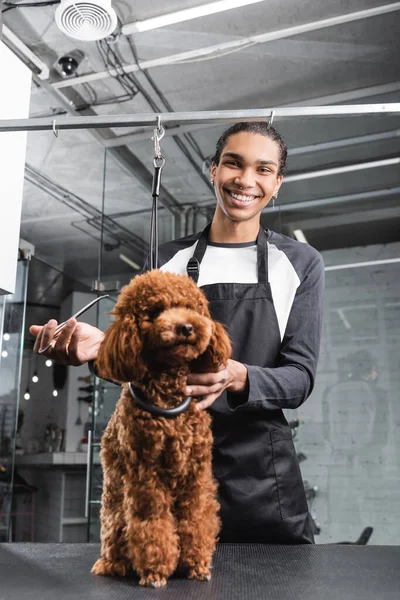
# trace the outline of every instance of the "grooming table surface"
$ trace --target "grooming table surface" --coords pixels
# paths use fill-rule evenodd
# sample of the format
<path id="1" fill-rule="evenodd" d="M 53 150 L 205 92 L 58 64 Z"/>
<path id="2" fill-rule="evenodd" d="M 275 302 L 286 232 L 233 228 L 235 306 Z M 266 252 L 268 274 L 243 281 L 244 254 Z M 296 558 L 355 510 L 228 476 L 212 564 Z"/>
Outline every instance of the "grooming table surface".
<path id="1" fill-rule="evenodd" d="M 92 575 L 90 569 L 99 555 L 99 544 L 37 544 L 19 543 L 15 544 L 0 544 L 0 600 L 93 600 L 132 600 L 158 597 L 163 600 L 237 600 L 249 599 L 304 600 L 398 600 L 400 596 L 400 546 L 351 546 L 329 545 L 276 546 L 235 544 L 220 544 L 213 560 L 213 577 L 211 582 L 190 581 L 177 576 L 170 578 L 166 588 L 159 590 L 139 586 L 137 577 L 121 578 L 111 578 Z"/>

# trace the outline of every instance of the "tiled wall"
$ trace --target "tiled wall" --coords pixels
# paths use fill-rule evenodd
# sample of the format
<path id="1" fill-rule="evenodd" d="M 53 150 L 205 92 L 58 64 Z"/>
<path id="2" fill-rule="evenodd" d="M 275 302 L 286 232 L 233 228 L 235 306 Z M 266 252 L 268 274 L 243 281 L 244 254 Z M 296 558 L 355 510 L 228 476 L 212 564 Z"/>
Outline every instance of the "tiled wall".
<path id="1" fill-rule="evenodd" d="M 301 463 L 304 478 L 318 489 L 311 509 L 322 530 L 316 538 L 317 543 L 326 543 L 356 540 L 366 526 L 374 527 L 370 544 L 397 544 L 400 537 L 400 292 L 400 262 L 336 270 L 326 272 L 326 285 L 324 331 L 316 386 L 311 396 L 299 410 L 287 412 L 288 419 L 300 418 L 300 423 L 295 440 L 297 452 L 303 452 L 308 458 Z M 400 243 L 328 252 L 323 255 L 327 266 L 354 263 L 400 257 Z"/>

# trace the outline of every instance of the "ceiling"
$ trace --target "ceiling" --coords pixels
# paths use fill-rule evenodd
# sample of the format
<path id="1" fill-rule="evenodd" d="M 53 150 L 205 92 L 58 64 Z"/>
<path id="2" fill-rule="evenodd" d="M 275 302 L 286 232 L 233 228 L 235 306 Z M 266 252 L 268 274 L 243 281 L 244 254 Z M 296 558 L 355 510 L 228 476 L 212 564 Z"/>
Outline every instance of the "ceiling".
<path id="1" fill-rule="evenodd" d="M 271 0 L 129 36 L 118 35 L 111 43 L 78 42 L 61 34 L 54 21 L 55 6 L 9 10 L 3 14 L 3 23 L 50 68 L 50 79 L 41 82 L 36 76 L 32 89 L 31 116 L 84 115 L 112 115 L 156 112 L 248 109 L 345 104 L 391 103 L 400 101 L 400 11 L 396 11 L 320 28 L 320 21 L 386 5 L 388 0 Z M 77 280 L 89 286 L 97 279 L 116 287 L 138 272 L 120 258 L 122 254 L 141 267 L 147 254 L 150 231 L 151 189 L 154 149 L 152 131 L 127 127 L 92 131 L 62 130 L 57 138 L 50 131 L 29 132 L 21 236 L 35 246 L 36 258 L 69 276 L 70 286 L 55 276 L 52 290 L 43 294 L 42 277 L 30 277 L 31 303 L 58 304 Z M 372 116 L 312 117 L 274 118 L 274 123 L 289 147 L 288 170 L 275 211 L 268 208 L 262 216 L 264 225 L 290 235 L 298 228 L 319 251 L 400 241 L 400 186 L 399 165 L 392 160 L 400 156 L 400 115 L 378 115 Z M 214 198 L 208 175 L 209 160 L 224 126 L 200 124 L 167 131 L 160 144 L 165 160 L 160 198 L 159 232 L 160 242 L 200 229 L 213 214 Z M 200 0 L 160 0 L 131 2 L 112 0 L 122 24 L 200 4 Z M 314 23 L 307 31 L 236 50 L 227 50 L 173 64 L 167 57 L 257 35 Z M 59 57 L 79 48 L 85 55 L 70 86 L 60 88 L 61 75 L 52 67 Z M 124 66 L 160 58 L 166 64 L 116 77 L 109 76 L 106 69 L 119 60 L 118 72 L 122 75 Z M 79 76 L 97 72 L 106 74 L 95 81 L 79 83 Z M 102 226 L 102 210 L 107 217 Z"/>

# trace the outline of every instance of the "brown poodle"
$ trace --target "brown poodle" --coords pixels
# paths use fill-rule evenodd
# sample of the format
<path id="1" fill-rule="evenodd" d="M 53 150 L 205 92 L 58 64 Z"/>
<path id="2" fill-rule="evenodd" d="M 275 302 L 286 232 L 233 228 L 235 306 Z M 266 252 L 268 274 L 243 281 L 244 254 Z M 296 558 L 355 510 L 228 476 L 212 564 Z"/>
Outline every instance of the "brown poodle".
<path id="1" fill-rule="evenodd" d="M 196 408 L 195 402 L 190 402 L 188 409 L 175 417 L 154 416 L 139 406 L 131 393 L 129 383 L 137 387 L 151 405 L 170 409 L 178 406 L 186 399 L 183 392 L 188 371 L 214 372 L 229 359 L 231 348 L 230 341 L 222 325 L 211 320 L 206 297 L 189 277 L 153 270 L 136 277 L 123 289 L 113 312 L 115 321 L 106 332 L 96 363 L 99 375 L 123 384 L 123 391 L 103 436 L 101 455 L 104 477 L 101 516 L 101 556 L 92 569 L 95 574 L 124 576 L 133 568 L 140 577 L 140 584 L 162 587 L 176 568 L 184 569 L 191 579 L 210 580 L 209 569 L 220 526 L 218 515 L 217 486 L 211 472 L 212 438 L 209 413 Z"/>

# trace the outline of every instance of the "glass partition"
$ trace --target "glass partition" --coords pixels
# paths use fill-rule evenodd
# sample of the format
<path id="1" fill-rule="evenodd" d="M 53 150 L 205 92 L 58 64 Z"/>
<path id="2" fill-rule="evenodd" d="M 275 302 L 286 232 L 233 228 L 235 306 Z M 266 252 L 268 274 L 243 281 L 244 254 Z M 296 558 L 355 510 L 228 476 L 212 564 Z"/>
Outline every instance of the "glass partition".
<path id="1" fill-rule="evenodd" d="M 102 210 L 104 150 L 94 139 L 89 129 L 83 132 L 63 130 L 59 132 L 57 137 L 49 130 L 28 133 L 23 202 L 21 218 L 21 237 L 29 241 L 35 248 L 35 257 L 68 276 L 89 286 L 97 279 Z"/>
<path id="2" fill-rule="evenodd" d="M 34 257 L 31 263 L 27 307 L 27 326 L 24 332 L 25 352 L 20 358 L 22 365 L 22 390 L 18 399 L 25 416 L 21 437 L 21 449 L 16 458 L 16 473 L 34 488 L 36 503 L 32 510 L 32 528 L 22 527 L 22 516 L 17 517 L 13 531 L 13 541 L 62 542 L 82 542 L 87 540 L 88 519 L 85 515 L 86 495 L 88 431 L 92 429 L 95 395 L 87 365 L 79 367 L 66 367 L 33 353 L 34 338 L 27 329 L 33 324 L 42 325 L 52 318 L 60 322 L 64 321 L 100 294 L 98 287 L 104 172 L 104 149 L 87 130 L 82 132 L 72 131 L 59 131 L 57 137 L 50 131 L 29 132 L 28 138 L 20 236 L 34 247 Z M 96 307 L 79 317 L 80 321 L 95 325 L 97 321 Z M 31 382 L 35 374 L 38 378 L 37 384 Z M 107 304 L 104 308 L 104 314 L 111 309 Z M 32 106 L 37 97 L 33 94 Z"/>
<path id="3" fill-rule="evenodd" d="M 34 503 L 34 490 L 15 473 L 15 456 L 21 451 L 20 442 L 20 434 L 24 419 L 24 412 L 19 402 L 26 307 L 27 280 L 29 268 L 29 260 L 19 260 L 17 266 L 15 294 L 0 296 L 0 542 L 10 542 L 15 540 L 15 528 L 17 519 L 23 520 L 30 531 L 33 527 L 32 514 L 32 507 Z M 22 497 L 24 502 L 18 502 Z"/>

